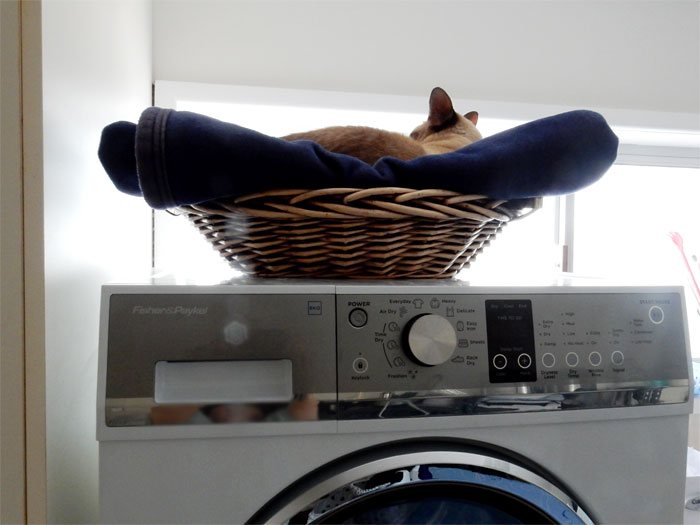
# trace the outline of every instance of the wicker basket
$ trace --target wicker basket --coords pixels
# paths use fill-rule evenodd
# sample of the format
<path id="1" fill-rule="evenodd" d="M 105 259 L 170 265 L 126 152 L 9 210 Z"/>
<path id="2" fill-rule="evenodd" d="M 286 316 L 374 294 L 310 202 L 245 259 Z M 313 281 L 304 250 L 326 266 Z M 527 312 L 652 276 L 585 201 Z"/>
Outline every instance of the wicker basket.
<path id="1" fill-rule="evenodd" d="M 368 189 L 332 188 L 317 190 L 278 190 L 176 208 L 169 212 L 186 216 L 233 268 L 261 277 L 297 277 L 381 279 L 392 278 L 449 278 L 467 266 L 484 247 L 509 221 L 525 216 L 541 206 L 541 199 L 497 200 L 477 195 L 466 195 L 444 190 L 415 190 L 403 188 L 376 188 Z"/>

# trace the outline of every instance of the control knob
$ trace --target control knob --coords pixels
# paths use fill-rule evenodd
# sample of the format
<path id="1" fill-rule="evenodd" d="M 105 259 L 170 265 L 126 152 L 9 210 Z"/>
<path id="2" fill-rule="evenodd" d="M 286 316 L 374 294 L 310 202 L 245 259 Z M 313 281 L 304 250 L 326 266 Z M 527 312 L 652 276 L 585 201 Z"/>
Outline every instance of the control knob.
<path id="1" fill-rule="evenodd" d="M 428 366 L 433 366 L 441 364 L 449 360 L 452 356 L 457 344 L 457 337 L 454 329 L 449 321 L 440 315 L 432 314 L 427 314 L 413 318 L 407 327 L 406 340 L 409 352 L 419 363 Z"/>

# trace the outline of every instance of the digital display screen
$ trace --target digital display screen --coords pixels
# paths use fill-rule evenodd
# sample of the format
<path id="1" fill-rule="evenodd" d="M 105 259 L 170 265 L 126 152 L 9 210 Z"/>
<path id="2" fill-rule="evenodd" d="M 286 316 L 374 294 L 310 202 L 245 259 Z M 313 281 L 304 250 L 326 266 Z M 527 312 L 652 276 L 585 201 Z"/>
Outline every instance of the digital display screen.
<path id="1" fill-rule="evenodd" d="M 534 339 L 534 332 L 532 310 L 532 304 L 530 300 L 509 299 L 505 300 L 489 300 L 485 301 L 486 311 L 487 337 L 489 360 L 489 378 L 492 383 L 519 382 L 535 381 L 537 378 Z"/>

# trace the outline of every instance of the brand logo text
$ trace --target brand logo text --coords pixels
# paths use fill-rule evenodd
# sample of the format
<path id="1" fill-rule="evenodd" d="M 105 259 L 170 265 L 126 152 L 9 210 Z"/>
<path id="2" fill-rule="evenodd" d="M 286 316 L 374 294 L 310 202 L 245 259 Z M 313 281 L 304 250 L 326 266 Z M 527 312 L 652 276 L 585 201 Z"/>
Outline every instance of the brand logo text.
<path id="1" fill-rule="evenodd" d="M 189 307 L 178 305 L 165 307 L 149 306 L 135 305 L 132 309 L 132 314 L 139 315 L 175 315 L 186 316 L 188 317 L 194 315 L 206 315 L 208 311 L 208 307 Z"/>

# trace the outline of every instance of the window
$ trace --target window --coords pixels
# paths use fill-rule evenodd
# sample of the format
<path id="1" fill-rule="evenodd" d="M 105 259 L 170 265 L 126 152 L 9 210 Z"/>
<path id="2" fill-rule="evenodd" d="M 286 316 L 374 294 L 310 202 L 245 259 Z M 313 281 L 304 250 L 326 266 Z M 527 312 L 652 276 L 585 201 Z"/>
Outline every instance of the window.
<path id="1" fill-rule="evenodd" d="M 618 165 L 612 168 L 599 182 L 577 193 L 574 214 L 574 272 L 592 275 L 612 275 L 641 280 L 650 278 L 661 282 L 678 281 L 677 276 L 687 277 L 680 253 L 672 241 L 670 233 L 677 232 L 681 235 L 689 262 L 694 255 L 697 271 L 697 258 L 700 254 L 700 215 L 698 209 L 698 198 L 700 194 L 700 169 Z"/>
<path id="2" fill-rule="evenodd" d="M 637 283 L 671 283 L 685 285 L 691 331 L 700 342 L 700 303 L 680 251 L 670 236 L 671 231 L 680 233 L 689 267 L 695 271 L 695 280 L 700 282 L 700 220 L 697 203 L 700 193 L 700 132 L 616 127 L 608 112 L 604 112 L 621 140 L 618 162 L 600 181 L 570 196 L 545 198 L 541 209 L 528 218 L 510 223 L 462 276 L 470 280 L 510 283 L 551 282 L 552 276 L 562 271 L 593 278 L 601 277 Z M 165 82 L 156 84 L 156 105 L 202 113 L 274 136 L 332 125 L 366 125 L 407 133 L 426 118 L 427 98 L 333 93 Z M 184 219 L 156 211 L 155 222 L 154 267 L 173 275 L 202 276 L 217 282 L 235 275 L 225 262 Z M 569 108 L 522 106 L 484 102 L 479 104 L 481 133 L 486 136 L 536 118 L 564 111 Z M 621 120 L 636 120 L 623 114 Z M 455 107 L 462 109 L 461 104 L 455 99 Z M 700 356 L 700 347 L 693 352 Z"/>

